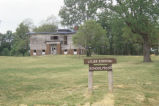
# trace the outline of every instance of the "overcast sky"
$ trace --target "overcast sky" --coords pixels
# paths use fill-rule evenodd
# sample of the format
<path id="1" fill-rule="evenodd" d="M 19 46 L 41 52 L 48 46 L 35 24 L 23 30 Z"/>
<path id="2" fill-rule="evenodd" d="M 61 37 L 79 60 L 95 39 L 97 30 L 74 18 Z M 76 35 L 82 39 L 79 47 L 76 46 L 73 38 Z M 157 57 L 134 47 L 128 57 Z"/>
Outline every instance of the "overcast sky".
<path id="1" fill-rule="evenodd" d="M 29 18 L 33 20 L 34 24 L 36 25 L 40 24 L 41 21 L 44 20 L 49 16 L 53 15 L 57 17 L 58 19 L 58 13 L 60 9 L 63 5 L 63 0 L 0 0 L 0 21 L 1 19 L 0 26 L 0 33 L 4 33 L 8 30 L 12 30 L 14 32 L 18 25 L 18 24 L 24 20 Z"/>

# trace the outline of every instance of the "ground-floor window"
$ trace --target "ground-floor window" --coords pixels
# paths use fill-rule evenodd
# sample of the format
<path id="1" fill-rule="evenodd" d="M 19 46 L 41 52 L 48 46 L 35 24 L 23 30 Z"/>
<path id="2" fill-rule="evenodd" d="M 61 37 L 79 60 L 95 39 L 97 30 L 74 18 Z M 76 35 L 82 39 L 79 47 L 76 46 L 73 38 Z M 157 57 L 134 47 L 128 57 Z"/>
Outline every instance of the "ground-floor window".
<path id="1" fill-rule="evenodd" d="M 67 49 L 65 49 L 64 52 L 64 54 L 67 54 Z"/>
<path id="2" fill-rule="evenodd" d="M 37 55 L 36 50 L 34 50 L 33 53 L 33 55 Z"/>
<path id="3" fill-rule="evenodd" d="M 42 55 L 45 55 L 45 50 L 42 50 Z"/>
<path id="4" fill-rule="evenodd" d="M 74 49 L 74 55 L 77 55 L 77 49 Z"/>

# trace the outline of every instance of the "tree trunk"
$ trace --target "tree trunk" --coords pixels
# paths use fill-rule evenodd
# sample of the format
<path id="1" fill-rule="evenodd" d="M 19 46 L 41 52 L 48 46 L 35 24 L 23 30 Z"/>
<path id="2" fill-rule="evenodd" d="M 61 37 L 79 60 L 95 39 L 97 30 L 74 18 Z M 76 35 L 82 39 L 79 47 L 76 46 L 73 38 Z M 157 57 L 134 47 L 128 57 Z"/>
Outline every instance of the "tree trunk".
<path id="1" fill-rule="evenodd" d="M 89 57 L 89 52 L 87 48 L 86 51 L 86 56 Z"/>
<path id="2" fill-rule="evenodd" d="M 91 50 L 90 49 L 86 49 L 86 53 L 87 57 L 90 57 L 91 55 Z"/>
<path id="3" fill-rule="evenodd" d="M 89 57 L 91 57 L 91 49 L 89 47 Z"/>
<path id="4" fill-rule="evenodd" d="M 143 52 L 144 58 L 144 62 L 151 62 L 150 51 L 150 43 L 148 37 L 148 35 L 147 35 L 143 37 L 143 41 L 144 39 L 143 44 Z"/>

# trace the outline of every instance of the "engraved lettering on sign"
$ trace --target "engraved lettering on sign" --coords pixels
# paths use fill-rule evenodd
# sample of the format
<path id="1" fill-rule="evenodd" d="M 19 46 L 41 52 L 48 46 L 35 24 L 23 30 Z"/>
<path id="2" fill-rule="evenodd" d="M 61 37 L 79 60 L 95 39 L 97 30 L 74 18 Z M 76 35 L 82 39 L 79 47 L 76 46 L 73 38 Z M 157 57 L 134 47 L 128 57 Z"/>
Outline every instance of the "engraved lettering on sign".
<path id="1" fill-rule="evenodd" d="M 84 64 L 111 64 L 116 63 L 116 59 L 110 58 L 107 58 L 103 59 L 86 59 L 84 60 Z"/>
<path id="2" fill-rule="evenodd" d="M 95 65 L 90 65 L 89 70 L 92 71 L 111 71 L 112 70 L 112 66 L 110 65 L 103 65 L 105 66 L 101 65 L 103 66 Z"/>

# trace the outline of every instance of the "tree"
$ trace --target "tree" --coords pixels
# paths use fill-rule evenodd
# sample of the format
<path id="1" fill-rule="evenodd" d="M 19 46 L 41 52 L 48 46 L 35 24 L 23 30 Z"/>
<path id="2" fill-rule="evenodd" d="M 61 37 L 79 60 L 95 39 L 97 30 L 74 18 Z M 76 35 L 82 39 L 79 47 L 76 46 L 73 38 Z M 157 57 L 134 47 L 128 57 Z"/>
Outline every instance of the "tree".
<path id="1" fill-rule="evenodd" d="M 28 26 L 30 32 L 31 31 L 35 28 L 35 26 L 32 19 L 28 18 L 24 20 L 23 19 L 22 23 L 27 26 Z"/>
<path id="2" fill-rule="evenodd" d="M 23 23 L 20 23 L 17 29 L 16 30 L 15 38 L 13 42 L 14 42 L 11 52 L 12 55 L 17 55 L 22 54 L 23 56 L 28 52 L 29 48 L 29 43 L 28 45 L 29 39 L 27 38 L 29 38 L 27 34 L 29 31 L 29 27 Z"/>
<path id="3" fill-rule="evenodd" d="M 157 42 L 154 40 L 158 37 L 157 30 L 159 28 L 157 28 L 159 21 L 158 23 L 159 15 L 159 11 L 158 4 L 159 6 L 159 1 L 153 0 L 115 0 L 113 1 L 117 3 L 115 3 L 114 4 L 112 0 L 107 0 L 106 9 L 113 13 L 117 14 L 121 17 L 117 17 L 123 20 L 126 26 L 126 27 L 130 28 L 130 29 L 133 34 L 131 34 L 132 36 L 137 35 L 138 38 L 141 38 L 141 40 L 143 44 L 143 48 L 144 62 L 151 62 L 150 51 L 151 46 L 153 42 Z"/>
<path id="4" fill-rule="evenodd" d="M 49 24 L 56 25 L 56 27 L 59 23 L 59 21 L 54 15 L 50 15 L 52 16 L 48 16 L 44 21 L 43 19 L 42 24 Z"/>
<path id="5" fill-rule="evenodd" d="M 0 55 L 6 56 L 10 55 L 10 52 L 12 47 L 14 36 L 14 34 L 12 33 L 13 32 L 8 30 L 5 34 L 0 34 Z"/>
<path id="6" fill-rule="evenodd" d="M 28 25 L 24 24 L 25 23 L 20 23 L 17 29 L 16 30 L 16 38 L 19 38 L 23 40 L 27 39 L 29 37 L 26 35 L 29 31 L 29 29 Z"/>
<path id="7" fill-rule="evenodd" d="M 64 0 L 64 5 L 61 9 L 59 13 L 59 15 L 62 19 L 61 23 L 63 24 L 61 25 L 72 26 L 70 27 L 77 25 L 79 25 L 84 22 L 91 19 L 96 19 L 97 13 L 97 11 L 100 5 L 98 4 L 101 4 L 101 0 Z"/>
<path id="8" fill-rule="evenodd" d="M 85 48 L 87 52 L 87 56 L 91 56 L 91 52 L 90 49 L 100 48 L 102 46 L 106 46 L 107 44 L 107 42 L 106 31 L 102 28 L 100 24 L 95 21 L 91 20 L 87 21 L 82 25 L 79 28 L 79 29 L 76 34 L 73 38 L 73 40 L 76 45 L 80 45 L 84 47 L 85 47 Z"/>
<path id="9" fill-rule="evenodd" d="M 50 24 L 44 24 L 38 27 L 33 29 L 34 32 L 55 32 L 56 31 L 58 27 L 56 25 Z"/>
<path id="10" fill-rule="evenodd" d="M 57 24 L 58 26 L 58 21 L 54 15 L 47 17 L 47 19 L 42 21 L 41 23 L 42 23 L 40 26 L 33 28 L 33 31 L 36 32 L 55 32 L 58 28 Z"/>
<path id="11" fill-rule="evenodd" d="M 3 48 L 3 49 L 1 53 L 2 56 L 10 56 L 10 52 L 8 48 Z"/>

